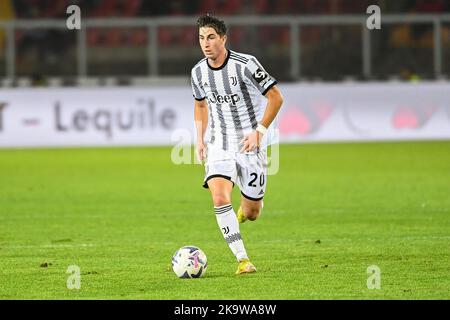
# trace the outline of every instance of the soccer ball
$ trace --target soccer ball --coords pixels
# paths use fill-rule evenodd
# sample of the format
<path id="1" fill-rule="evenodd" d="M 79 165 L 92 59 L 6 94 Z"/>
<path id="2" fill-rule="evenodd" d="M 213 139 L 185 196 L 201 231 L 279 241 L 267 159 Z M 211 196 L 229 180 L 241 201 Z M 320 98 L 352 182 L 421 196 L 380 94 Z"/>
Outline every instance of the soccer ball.
<path id="1" fill-rule="evenodd" d="M 180 278 L 199 278 L 203 276 L 207 268 L 207 258 L 204 252 L 200 248 L 193 246 L 185 246 L 178 249 L 175 253 L 172 258 L 172 268 L 176 275 Z"/>

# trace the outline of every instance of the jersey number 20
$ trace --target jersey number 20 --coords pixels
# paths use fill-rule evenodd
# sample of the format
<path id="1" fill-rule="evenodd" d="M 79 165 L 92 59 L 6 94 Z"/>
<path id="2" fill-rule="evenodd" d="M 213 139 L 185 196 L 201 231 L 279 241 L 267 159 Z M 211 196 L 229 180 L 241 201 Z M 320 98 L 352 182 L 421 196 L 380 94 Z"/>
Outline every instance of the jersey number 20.
<path id="1" fill-rule="evenodd" d="M 258 174 L 256 173 L 251 173 L 250 176 L 254 178 L 248 183 L 248 186 L 253 187 L 257 187 L 257 185 L 255 183 L 258 178 Z M 261 187 L 264 185 L 264 174 L 261 174 L 259 179 L 259 183 Z"/>

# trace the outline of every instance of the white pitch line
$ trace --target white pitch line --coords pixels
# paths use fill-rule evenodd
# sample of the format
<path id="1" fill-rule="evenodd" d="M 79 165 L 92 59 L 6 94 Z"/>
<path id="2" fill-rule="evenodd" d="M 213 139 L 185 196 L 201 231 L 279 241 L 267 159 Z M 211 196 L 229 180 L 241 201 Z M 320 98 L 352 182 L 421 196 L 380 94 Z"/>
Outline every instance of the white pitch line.
<path id="1" fill-rule="evenodd" d="M 397 240 L 450 240 L 450 236 L 405 236 L 403 237 L 385 237 L 375 238 L 371 237 L 363 238 L 365 237 L 345 238 L 320 238 L 320 237 L 312 239 L 289 239 L 267 240 L 262 240 L 259 242 L 266 243 L 278 243 L 276 242 L 284 243 L 288 242 L 293 243 L 313 243 L 320 239 L 321 243 L 325 242 L 332 243 L 338 241 L 354 241 L 358 240 L 367 241 L 374 241 Z"/>
<path id="2" fill-rule="evenodd" d="M 0 247 L 8 249 L 10 248 L 15 249 L 26 249 L 31 248 L 29 249 L 36 248 L 66 248 L 85 247 L 93 247 L 97 245 L 91 244 L 47 244 L 45 245 L 14 245 L 10 246 L 6 245 L 0 245 Z"/>

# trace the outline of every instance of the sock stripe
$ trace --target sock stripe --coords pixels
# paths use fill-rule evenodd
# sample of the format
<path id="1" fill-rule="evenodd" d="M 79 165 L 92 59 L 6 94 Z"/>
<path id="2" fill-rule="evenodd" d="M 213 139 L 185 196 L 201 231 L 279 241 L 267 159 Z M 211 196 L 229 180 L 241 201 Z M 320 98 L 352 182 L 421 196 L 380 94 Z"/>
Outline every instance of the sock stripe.
<path id="1" fill-rule="evenodd" d="M 231 205 L 227 205 L 223 207 L 215 208 L 214 209 L 216 214 L 222 214 L 229 211 L 230 210 L 232 210 L 232 205 L 230 204 Z"/>
<path id="2" fill-rule="evenodd" d="M 221 206 L 219 207 L 213 207 L 216 209 L 221 209 L 230 207 L 232 204 L 230 203 L 231 204 Z"/>
<path id="3" fill-rule="evenodd" d="M 229 206 L 220 208 L 215 208 L 215 211 L 226 211 L 231 209 L 232 207 L 230 204 Z"/>
<path id="4" fill-rule="evenodd" d="M 231 207 L 230 209 L 222 211 L 216 211 L 215 214 L 220 215 L 230 211 Z"/>

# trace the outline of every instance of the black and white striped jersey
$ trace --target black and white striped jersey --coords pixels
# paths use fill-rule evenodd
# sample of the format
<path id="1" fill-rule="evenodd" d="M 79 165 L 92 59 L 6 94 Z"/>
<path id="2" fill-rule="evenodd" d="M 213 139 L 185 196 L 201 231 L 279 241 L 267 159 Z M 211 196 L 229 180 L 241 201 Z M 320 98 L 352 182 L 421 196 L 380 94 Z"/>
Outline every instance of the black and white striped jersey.
<path id="1" fill-rule="evenodd" d="M 219 146 L 224 150 L 238 150 L 240 140 L 246 135 L 256 128 L 263 115 L 265 107 L 265 93 L 278 82 L 269 75 L 254 56 L 228 50 L 228 54 L 222 67 L 214 68 L 209 65 L 207 58 L 203 59 L 194 66 L 191 73 L 191 82 L 194 98 L 200 101 L 206 99 L 209 109 L 209 142 Z"/>

